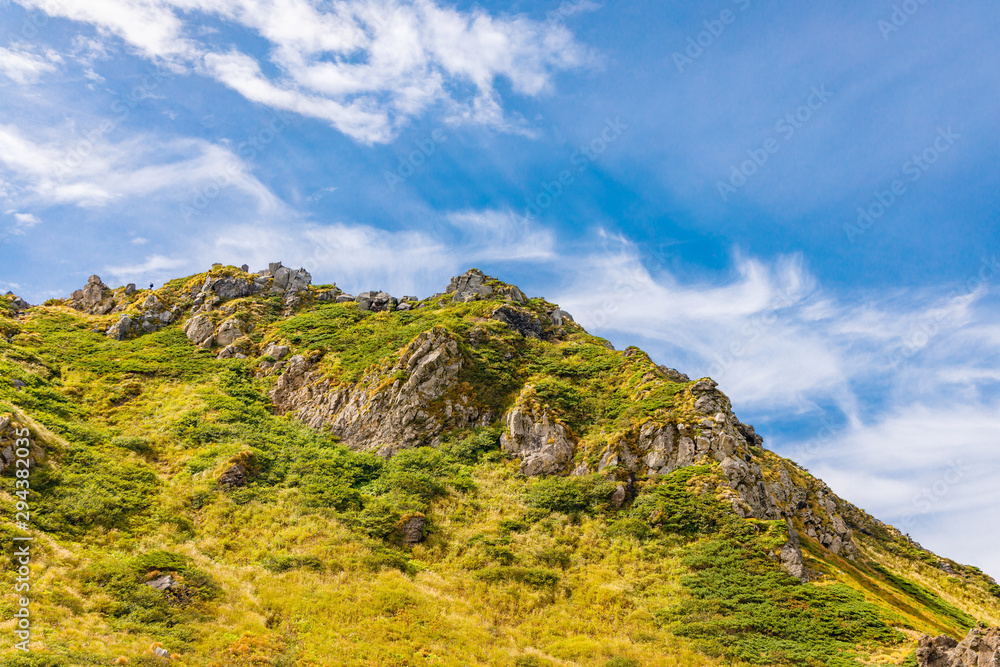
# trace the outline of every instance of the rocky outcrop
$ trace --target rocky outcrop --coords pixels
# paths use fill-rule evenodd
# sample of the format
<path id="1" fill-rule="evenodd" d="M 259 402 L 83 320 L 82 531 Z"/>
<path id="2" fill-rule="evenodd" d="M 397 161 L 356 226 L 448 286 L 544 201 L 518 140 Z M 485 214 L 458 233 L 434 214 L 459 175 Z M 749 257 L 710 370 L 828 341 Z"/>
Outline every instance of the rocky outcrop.
<path id="1" fill-rule="evenodd" d="M 446 290 L 445 294 L 452 294 L 453 302 L 466 302 L 480 300 L 494 296 L 498 296 L 517 303 L 524 303 L 528 300 L 521 290 L 514 286 L 504 284 L 476 269 L 471 269 L 460 276 L 454 277 Z"/>
<path id="2" fill-rule="evenodd" d="M 73 308 L 89 314 L 102 315 L 112 312 L 118 305 L 115 300 L 112 290 L 96 275 L 92 275 L 83 289 L 74 291 L 71 296 L 68 305 Z"/>
<path id="3" fill-rule="evenodd" d="M 399 303 L 399 300 L 387 293 L 380 290 L 374 290 L 360 293 L 355 299 L 358 304 L 359 309 L 374 312 L 392 311 L 396 310 Z"/>
<path id="4" fill-rule="evenodd" d="M 1000 629 L 987 627 L 981 623 L 973 628 L 965 639 L 960 642 L 951 637 L 941 636 L 934 638 L 925 635 L 920 638 L 916 656 L 919 667 L 1000 667 Z"/>
<path id="5" fill-rule="evenodd" d="M 460 382 L 460 372 L 465 362 L 455 338 L 443 329 L 437 329 L 420 335 L 401 351 L 395 363 L 371 372 L 359 382 L 343 385 L 336 384 L 317 369 L 318 358 L 308 359 L 300 355 L 290 357 L 270 396 L 280 411 L 293 414 L 315 428 L 328 430 L 354 449 L 377 451 L 381 455 L 388 456 L 403 448 L 437 443 L 443 430 L 488 425 L 493 415 L 477 405 L 467 387 Z"/>
<path id="6" fill-rule="evenodd" d="M 772 464 L 760 448 L 763 440 L 751 427 L 740 422 L 733 413 L 728 398 L 718 390 L 715 381 L 704 379 L 690 384 L 678 397 L 686 416 L 682 420 L 663 422 L 651 419 L 605 446 L 595 467 L 584 462 L 572 469 L 574 474 L 600 473 L 624 483 L 635 477 L 666 475 L 679 468 L 712 461 L 717 462 L 725 478 L 723 497 L 730 502 L 735 513 L 744 518 L 788 521 L 790 539 L 777 556 L 787 571 L 801 580 L 810 578 L 802 556 L 796 526 L 834 554 L 849 558 L 857 557 L 857 548 L 853 541 L 854 531 L 844 517 L 848 505 L 837 498 L 827 487 L 790 463 Z M 526 475 L 563 473 L 574 457 L 575 446 L 565 428 L 550 415 L 532 407 L 526 396 L 531 387 L 526 387 L 516 406 L 507 413 L 503 449 L 521 460 L 521 472 Z M 655 366 L 652 375 L 671 382 L 683 381 L 684 376 L 671 369 Z M 626 357 L 641 354 L 631 347 L 623 353 Z M 776 475 L 774 465 L 786 466 Z"/>
<path id="7" fill-rule="evenodd" d="M 515 331 L 523 336 L 538 339 L 543 338 L 543 330 L 541 321 L 531 313 L 523 309 L 507 305 L 502 305 L 495 309 L 491 315 L 491 319 L 505 323 L 511 330 Z"/>
<path id="8" fill-rule="evenodd" d="M 813 577 L 815 573 L 806 567 L 802 553 L 798 534 L 790 520 L 786 520 L 789 539 L 781 548 L 778 554 L 778 558 L 784 569 L 790 574 L 804 583 L 809 582 Z"/>
<path id="9" fill-rule="evenodd" d="M 404 546 L 411 547 L 423 541 L 425 536 L 426 517 L 421 513 L 416 513 L 402 517 L 400 528 L 400 533 L 401 541 Z"/>
<path id="10" fill-rule="evenodd" d="M 530 476 L 542 474 L 556 474 L 567 471 L 572 462 L 575 450 L 575 445 L 564 425 L 554 420 L 543 409 L 533 405 L 533 388 L 529 385 L 524 390 L 516 405 L 507 413 L 505 421 L 505 431 L 501 438 L 501 447 L 513 457 L 521 459 L 520 470 L 522 474 Z"/>
<path id="11" fill-rule="evenodd" d="M 205 315 L 198 315 L 188 320 L 185 324 L 183 329 L 185 334 L 191 342 L 198 346 L 206 349 L 211 348 L 214 344 L 215 327 L 211 320 Z"/>
<path id="12" fill-rule="evenodd" d="M 22 313 L 32 307 L 29 303 L 10 291 L 9 291 L 4 295 L 9 298 L 10 307 L 13 309 L 14 313 Z"/>
<path id="13" fill-rule="evenodd" d="M 143 302 L 141 306 L 141 312 L 133 314 L 122 314 L 117 322 L 109 327 L 105 333 L 108 337 L 121 341 L 134 336 L 154 332 L 174 322 L 181 315 L 182 311 L 178 306 L 168 307 L 154 294 L 150 293 Z"/>

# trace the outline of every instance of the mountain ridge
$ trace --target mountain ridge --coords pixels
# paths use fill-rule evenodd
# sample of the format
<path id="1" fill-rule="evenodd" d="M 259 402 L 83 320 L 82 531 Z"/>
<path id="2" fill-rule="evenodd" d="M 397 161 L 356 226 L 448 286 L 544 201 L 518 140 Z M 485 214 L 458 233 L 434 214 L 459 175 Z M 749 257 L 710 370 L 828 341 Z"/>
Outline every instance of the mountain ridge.
<path id="1" fill-rule="evenodd" d="M 267 504 L 271 489 L 312 489 L 310 476 L 328 466 L 368 480 L 355 469 L 412 465 L 407 457 L 449 457 L 488 478 L 512 459 L 509 483 L 526 488 L 526 516 L 588 515 L 642 550 L 662 540 L 694 539 L 677 556 L 724 536 L 712 559 L 735 549 L 770 578 L 768 560 L 806 586 L 846 586 L 840 598 L 813 599 L 812 605 L 871 605 L 899 615 L 898 626 L 956 634 L 976 621 L 962 606 L 997 624 L 997 583 L 977 570 L 931 554 L 904 535 L 841 498 L 799 466 L 763 448 L 763 439 L 734 415 L 730 401 L 710 378 L 694 379 L 658 364 L 636 347 L 620 351 L 588 333 L 557 306 L 473 269 L 455 278 L 445 291 L 426 299 L 398 298 L 377 290 L 349 296 L 334 285 L 312 286 L 310 273 L 273 264 L 261 271 L 217 265 L 205 273 L 170 281 L 157 290 L 111 289 L 96 276 L 69 298 L 30 309 L 23 301 L 5 298 L 4 359 L 23 386 L 0 384 L 0 401 L 27 418 L 21 392 L 46 394 L 35 403 L 57 428 L 83 442 L 77 423 L 118 435 L 91 435 L 94 446 L 129 452 L 135 478 L 155 469 L 161 484 L 188 484 L 223 503 L 252 490 L 250 503 Z M 472 491 L 466 481 L 428 482 L 412 498 L 396 499 L 397 487 L 379 488 L 380 478 L 344 488 L 325 476 L 303 505 L 343 513 L 330 519 L 399 550 L 420 550 L 446 520 L 434 509 Z M 682 604 L 654 624 L 690 641 L 706 656 L 748 661 L 781 659 L 786 664 L 858 664 L 836 661 L 849 644 L 831 630 L 823 641 L 840 647 L 820 657 L 794 657 L 805 649 L 775 630 L 746 632 L 775 644 L 762 652 L 719 633 L 734 611 L 689 580 L 686 594 L 718 608 L 710 623 Z M 276 472 L 275 448 L 224 433 L 228 418 L 241 427 L 268 414 L 294 421 L 357 454 L 333 456 L 322 447 L 322 463 L 298 471 L 297 487 Z M 134 436 L 133 405 L 155 391 L 183 404 L 178 387 L 191 385 L 245 402 L 237 407 L 213 395 L 201 417 L 171 427 L 171 437 Z M 518 565 L 532 560 L 515 553 L 485 557 L 483 571 L 528 589 L 567 577 Z M 882 647 L 899 645 L 899 630 L 867 616 L 842 634 Z M 69 405 L 91 393 L 83 379 L 114 379 L 116 397 L 95 411 Z M 83 362 L 65 347 L 83 342 L 102 353 Z M 147 412 L 167 424 L 173 412 L 149 405 Z M 50 459 L 64 462 L 71 445 L 56 447 Z M 399 478 L 409 485 L 426 461 Z M 204 414 L 217 432 L 204 435 Z M 55 412 L 44 401 L 64 401 Z M 115 354 L 130 345 L 132 357 Z M 775 584 L 778 599 L 788 591 Z"/>

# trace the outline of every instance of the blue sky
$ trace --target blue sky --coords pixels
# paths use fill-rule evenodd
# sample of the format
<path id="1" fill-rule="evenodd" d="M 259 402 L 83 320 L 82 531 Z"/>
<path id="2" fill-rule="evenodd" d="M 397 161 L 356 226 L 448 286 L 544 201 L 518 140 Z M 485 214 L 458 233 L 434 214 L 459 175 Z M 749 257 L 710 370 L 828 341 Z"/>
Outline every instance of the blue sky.
<path id="1" fill-rule="evenodd" d="M 771 447 L 807 466 L 847 498 L 906 530 L 927 547 L 1000 576 L 996 472 L 1000 463 L 1000 326 L 997 321 L 1000 100 L 1000 45 L 994 34 L 1000 7 L 984 0 L 949 4 L 923 0 L 797 4 L 742 0 L 682 3 L 486 2 L 348 0 L 6 0 L 0 4 L 0 283 L 34 302 L 70 293 L 96 271 L 109 283 L 148 283 L 202 270 L 215 261 L 260 267 L 271 260 L 308 268 L 317 282 L 336 282 L 349 292 L 375 288 L 423 296 L 442 290 L 451 276 L 473 265 L 562 304 L 590 329 L 619 345 L 639 344 L 662 363 L 719 380 L 741 418 L 756 424 Z"/>

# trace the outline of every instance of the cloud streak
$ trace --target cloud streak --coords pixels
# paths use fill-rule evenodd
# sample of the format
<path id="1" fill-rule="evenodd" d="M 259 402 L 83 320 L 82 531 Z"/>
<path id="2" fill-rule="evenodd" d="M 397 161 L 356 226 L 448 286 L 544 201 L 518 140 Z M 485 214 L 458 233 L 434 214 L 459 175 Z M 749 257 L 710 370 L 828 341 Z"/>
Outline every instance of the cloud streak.
<path id="1" fill-rule="evenodd" d="M 175 70 L 195 70 L 219 81 L 254 102 L 326 121 L 345 134 L 365 144 L 389 142 L 408 121 L 440 105 L 451 123 L 476 123 L 502 131 L 524 131 L 518 118 L 509 118 L 500 105 L 496 82 L 505 79 L 516 94 L 534 97 L 550 90 L 553 73 L 592 64 L 593 57 L 561 23 L 533 21 L 521 15 L 495 17 L 480 9 L 464 12 L 440 6 L 431 0 L 396 1 L 344 0 L 333 3 L 303 0 L 67 0 L 53 4 L 37 0 L 15 0 L 23 6 L 94 26 L 101 35 L 118 37 L 141 56 Z M 197 19 L 206 15 L 264 39 L 268 46 L 266 60 L 232 46 L 220 49 L 196 34 Z"/>

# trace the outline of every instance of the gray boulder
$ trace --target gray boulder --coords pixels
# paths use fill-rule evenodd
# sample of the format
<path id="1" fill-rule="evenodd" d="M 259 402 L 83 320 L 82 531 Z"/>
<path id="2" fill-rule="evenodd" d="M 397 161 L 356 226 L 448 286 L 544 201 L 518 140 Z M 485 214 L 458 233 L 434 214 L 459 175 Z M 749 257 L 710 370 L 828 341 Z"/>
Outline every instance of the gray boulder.
<path id="1" fill-rule="evenodd" d="M 273 343 L 263 350 L 263 356 L 268 356 L 278 361 L 284 359 L 291 350 L 288 346 L 273 344 Z"/>
<path id="2" fill-rule="evenodd" d="M 524 336 L 537 339 L 541 337 L 543 331 L 541 322 L 534 315 L 527 311 L 508 305 L 504 305 L 497 308 L 491 315 L 491 319 L 505 323 L 508 327 Z"/>
<path id="3" fill-rule="evenodd" d="M 106 332 L 106 336 L 118 341 L 122 341 L 141 330 L 141 323 L 134 321 L 128 314 L 122 314 L 118 322 L 112 325 Z"/>
<path id="4" fill-rule="evenodd" d="M 214 342 L 214 333 L 215 329 L 211 320 L 207 316 L 199 315 L 188 320 L 183 329 L 189 340 L 196 345 L 205 348 L 211 347 Z"/>
<path id="5" fill-rule="evenodd" d="M 424 540 L 425 532 L 426 518 L 421 514 L 415 514 L 404 523 L 401 529 L 401 541 L 404 546 L 412 546 Z"/>
<path id="6" fill-rule="evenodd" d="M 934 638 L 925 635 L 920 638 L 916 654 L 918 665 L 922 667 L 1000 667 L 1000 629 L 987 627 L 981 623 L 970 631 L 966 638 L 960 642 L 951 637 L 941 636 Z"/>
<path id="7" fill-rule="evenodd" d="M 509 411 L 506 417 L 506 432 L 501 437 L 501 447 L 513 457 L 521 459 L 520 472 L 526 476 L 563 473 L 572 461 L 575 447 L 565 427 L 553 419 L 543 410 L 531 406 L 528 398 L 533 391 L 529 384 L 525 389 L 516 406 Z"/>
<path id="8" fill-rule="evenodd" d="M 485 284 L 489 279 L 483 272 L 477 269 L 472 269 L 459 276 L 453 277 L 445 293 L 452 293 L 454 302 L 465 302 L 477 300 L 488 297 L 494 293 L 493 288 Z"/>
<path id="9" fill-rule="evenodd" d="M 216 343 L 220 346 L 229 346 L 239 338 L 245 335 L 240 322 L 234 319 L 229 319 L 222 323 L 215 334 Z"/>

